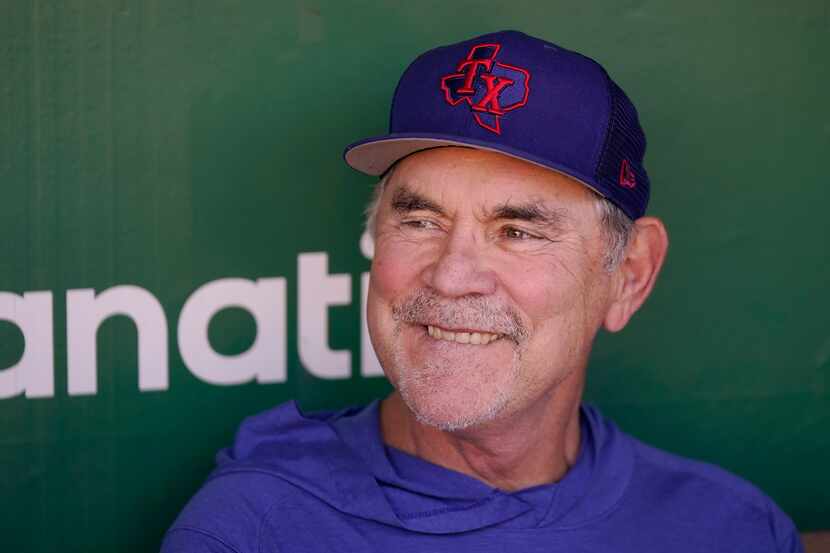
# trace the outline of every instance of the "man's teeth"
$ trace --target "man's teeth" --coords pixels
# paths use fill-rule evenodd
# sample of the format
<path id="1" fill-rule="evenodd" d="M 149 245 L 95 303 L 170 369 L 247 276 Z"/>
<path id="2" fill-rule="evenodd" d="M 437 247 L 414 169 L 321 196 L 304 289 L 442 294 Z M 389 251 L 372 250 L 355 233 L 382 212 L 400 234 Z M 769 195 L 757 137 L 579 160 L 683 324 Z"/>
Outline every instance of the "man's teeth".
<path id="1" fill-rule="evenodd" d="M 428 325 L 428 333 L 431 337 L 442 340 L 464 344 L 486 345 L 501 337 L 501 335 L 482 332 L 454 332 L 440 329 L 440 328 Z"/>

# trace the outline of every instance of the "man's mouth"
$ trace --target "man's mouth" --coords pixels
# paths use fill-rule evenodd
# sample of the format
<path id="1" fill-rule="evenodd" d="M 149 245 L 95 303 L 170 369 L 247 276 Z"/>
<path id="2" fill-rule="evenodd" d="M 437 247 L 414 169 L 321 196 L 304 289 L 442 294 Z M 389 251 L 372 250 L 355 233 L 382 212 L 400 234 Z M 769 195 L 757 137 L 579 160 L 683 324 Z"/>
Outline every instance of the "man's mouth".
<path id="1" fill-rule="evenodd" d="M 502 337 L 504 335 L 478 331 L 467 332 L 469 331 L 454 331 L 427 324 L 427 331 L 430 337 L 441 340 L 463 344 L 482 345 L 486 345 Z"/>

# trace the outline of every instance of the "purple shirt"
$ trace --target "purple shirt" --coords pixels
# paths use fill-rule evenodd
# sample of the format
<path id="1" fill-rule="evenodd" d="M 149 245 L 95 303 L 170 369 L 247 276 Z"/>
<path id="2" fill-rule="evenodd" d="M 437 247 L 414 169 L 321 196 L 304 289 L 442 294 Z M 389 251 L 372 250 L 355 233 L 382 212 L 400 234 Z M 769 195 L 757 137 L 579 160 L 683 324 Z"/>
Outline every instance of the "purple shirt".
<path id="1" fill-rule="evenodd" d="M 544 552 L 690 553 L 695 552 L 803 552 L 795 525 L 771 500 L 751 484 L 712 465 L 684 459 L 645 445 L 624 433 L 592 407 L 581 407 L 582 440 L 577 462 L 559 482 L 506 493 L 473 478 L 433 464 L 385 445 L 380 436 L 378 403 L 334 413 L 302 414 L 292 401 L 243 421 L 233 446 L 218 453 L 218 466 L 165 535 L 161 553 L 218 551 L 224 553 L 366 551 L 482 553 L 499 551 Z"/>

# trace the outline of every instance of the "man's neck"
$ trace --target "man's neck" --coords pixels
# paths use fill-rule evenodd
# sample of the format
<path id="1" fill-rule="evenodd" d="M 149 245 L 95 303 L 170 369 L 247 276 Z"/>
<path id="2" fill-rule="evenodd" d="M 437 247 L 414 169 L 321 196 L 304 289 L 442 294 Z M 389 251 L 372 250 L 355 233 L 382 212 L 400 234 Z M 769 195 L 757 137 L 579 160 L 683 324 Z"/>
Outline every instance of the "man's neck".
<path id="1" fill-rule="evenodd" d="M 581 383 L 577 383 L 576 390 L 566 385 L 557 389 L 557 397 L 548 399 L 539 406 L 477 427 L 461 431 L 447 432 L 417 421 L 398 393 L 394 392 L 381 403 L 381 429 L 384 441 L 389 445 L 443 467 L 469 475 L 499 489 L 510 491 L 527 488 L 560 480 L 575 462 L 578 454 L 580 441 L 579 404 L 582 388 Z"/>

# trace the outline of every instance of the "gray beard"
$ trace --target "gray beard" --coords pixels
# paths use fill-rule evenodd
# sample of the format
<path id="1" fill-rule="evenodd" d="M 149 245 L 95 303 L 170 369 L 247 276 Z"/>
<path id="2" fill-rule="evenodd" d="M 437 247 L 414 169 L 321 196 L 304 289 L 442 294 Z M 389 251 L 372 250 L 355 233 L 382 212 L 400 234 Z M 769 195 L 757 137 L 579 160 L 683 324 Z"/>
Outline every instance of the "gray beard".
<path id="1" fill-rule="evenodd" d="M 447 369 L 439 369 L 435 367 L 426 367 L 419 369 L 404 368 L 399 363 L 400 373 L 397 389 L 403 400 L 418 422 L 446 432 L 451 432 L 468 429 L 494 420 L 504 411 L 510 402 L 511 396 L 507 390 L 503 389 L 498 390 L 497 395 L 485 405 L 474 413 L 452 417 L 434 417 L 422 411 L 417 401 L 417 396 L 432 393 L 429 388 L 429 381 L 434 379 L 430 376 L 423 376 L 433 374 L 435 370 L 447 372 Z M 519 372 L 518 362 L 514 361 L 511 368 L 511 381 L 514 382 L 519 379 Z"/>
<path id="2" fill-rule="evenodd" d="M 435 324 L 439 326 L 475 328 L 504 335 L 500 340 L 511 340 L 514 351 L 509 370 L 509 382 L 514 383 L 520 379 L 523 346 L 529 334 L 518 315 L 511 308 L 494 304 L 493 299 L 478 297 L 462 298 L 448 302 L 425 290 L 420 290 L 399 305 L 393 307 L 392 312 L 396 325 L 393 333 L 394 345 L 390 353 L 398 374 L 397 390 L 409 409 L 420 423 L 448 432 L 463 430 L 494 420 L 508 407 L 511 399 L 510 389 L 500 389 L 493 398 L 474 412 L 467 415 L 437 417 L 423 411 L 417 399 L 441 392 L 439 388 L 442 378 L 457 370 L 476 371 L 477 367 L 454 367 L 449 359 L 444 362 L 438 361 L 422 367 L 410 366 L 407 362 L 399 339 L 404 324 Z"/>

